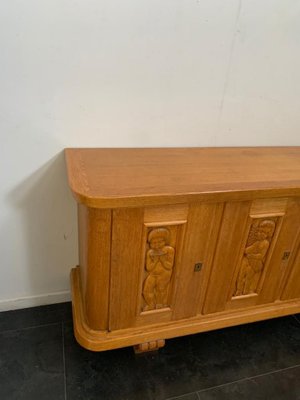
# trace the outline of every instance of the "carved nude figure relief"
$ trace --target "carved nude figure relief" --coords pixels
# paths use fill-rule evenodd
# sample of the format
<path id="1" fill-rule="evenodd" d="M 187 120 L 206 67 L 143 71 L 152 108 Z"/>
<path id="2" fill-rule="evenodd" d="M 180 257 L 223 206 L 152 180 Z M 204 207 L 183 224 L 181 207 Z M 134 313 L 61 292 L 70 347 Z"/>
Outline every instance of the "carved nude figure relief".
<path id="1" fill-rule="evenodd" d="M 147 240 L 148 240 L 149 248 L 146 254 L 145 268 L 148 274 L 144 282 L 143 289 L 143 296 L 146 303 L 143 309 L 145 311 L 167 307 L 168 307 L 168 290 L 171 279 L 174 262 L 175 249 L 169 245 L 170 231 L 165 228 L 155 228 L 149 232 Z"/>
<path id="2" fill-rule="evenodd" d="M 268 219 L 261 219 L 253 222 L 250 230 L 239 273 L 236 285 L 236 290 L 234 296 L 239 296 L 254 293 L 256 292 L 257 286 L 264 267 L 266 257 L 276 226 L 275 221 Z"/>

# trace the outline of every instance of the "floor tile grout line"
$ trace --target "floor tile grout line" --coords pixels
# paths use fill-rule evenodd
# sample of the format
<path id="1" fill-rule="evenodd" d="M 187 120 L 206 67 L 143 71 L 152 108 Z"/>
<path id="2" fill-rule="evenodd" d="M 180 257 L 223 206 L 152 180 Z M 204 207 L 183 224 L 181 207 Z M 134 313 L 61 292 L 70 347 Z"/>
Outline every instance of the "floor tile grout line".
<path id="1" fill-rule="evenodd" d="M 293 315 L 294 319 L 300 324 L 300 319 L 297 317 L 299 316 Z"/>
<path id="2" fill-rule="evenodd" d="M 66 371 L 65 354 L 65 348 L 64 331 L 64 321 L 61 322 L 62 330 L 62 348 L 63 362 L 64 380 L 64 399 L 67 400 L 67 396 L 66 379 Z"/>
<path id="3" fill-rule="evenodd" d="M 0 336 L 3 333 L 9 333 L 19 331 L 34 329 L 36 328 L 47 327 L 55 325 L 59 325 L 61 324 L 61 320 L 60 322 L 56 322 L 47 324 L 43 324 L 26 327 L 13 329 L 1 330 L 0 331 Z"/>
<path id="4" fill-rule="evenodd" d="M 268 372 L 265 373 L 243 378 L 233 381 L 222 384 L 209 387 L 199 390 L 195 392 L 188 392 L 184 394 L 174 397 L 169 398 L 166 400 L 180 400 L 182 396 L 183 397 L 187 395 L 190 395 L 194 393 L 196 394 L 199 400 L 200 400 L 200 393 L 218 388 L 219 388 L 233 384 L 238 383 L 249 380 L 278 373 L 284 371 L 300 367 L 300 363 L 296 365 L 292 366 L 272 371 Z"/>
<path id="5" fill-rule="evenodd" d="M 181 400 L 185 398 L 187 396 L 191 396 L 189 395 L 194 394 L 198 397 L 196 398 L 200 400 L 198 393 L 199 392 L 187 392 L 189 393 L 185 393 L 175 397 L 169 397 L 166 399 L 164 400 Z"/>
<path id="6" fill-rule="evenodd" d="M 209 387 L 199 390 L 195 392 L 190 392 L 174 397 L 168 398 L 168 400 L 180 400 L 181 397 L 195 393 L 198 397 L 200 400 L 200 393 L 218 388 L 245 381 L 250 380 L 257 378 L 274 374 L 284 371 L 300 367 L 300 363 L 296 365 L 292 366 L 272 371 L 268 372 L 265 373 L 243 378 L 233 381 L 222 384 Z"/>
<path id="7" fill-rule="evenodd" d="M 244 381 L 251 380 L 262 377 L 278 373 L 282 372 L 296 368 L 300 368 L 300 364 L 298 364 L 293 366 L 292 366 L 264 373 L 265 374 L 260 374 L 243 378 L 233 381 L 218 385 L 209 387 L 204 389 L 199 390 L 198 389 L 197 394 L 202 393 L 206 391 L 212 390 L 218 388 L 225 387 L 223 386 L 228 386 L 232 384 L 239 383 Z"/>
<path id="8" fill-rule="evenodd" d="M 168 398 L 165 400 L 180 400 L 186 396 L 189 395 L 194 394 L 198 397 L 196 398 L 200 400 L 198 392 L 190 392 L 174 397 Z"/>

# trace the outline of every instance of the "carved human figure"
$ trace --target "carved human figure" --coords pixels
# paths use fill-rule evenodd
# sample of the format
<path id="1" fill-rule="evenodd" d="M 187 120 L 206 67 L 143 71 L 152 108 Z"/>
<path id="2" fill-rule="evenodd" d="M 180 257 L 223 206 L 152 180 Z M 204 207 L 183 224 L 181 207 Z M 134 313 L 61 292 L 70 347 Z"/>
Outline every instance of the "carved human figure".
<path id="1" fill-rule="evenodd" d="M 237 282 L 235 296 L 239 296 L 254 293 L 256 289 L 264 266 L 265 258 L 269 248 L 271 239 L 274 233 L 276 224 L 273 220 L 261 220 L 257 226 L 253 225 L 248 238 L 247 246 L 245 249 Z M 252 235 L 253 240 L 250 240 Z"/>
<path id="2" fill-rule="evenodd" d="M 167 307 L 167 302 L 168 288 L 171 278 L 174 261 L 174 256 L 175 252 L 174 248 L 169 245 L 169 238 L 170 234 L 167 228 L 157 228 L 150 231 L 148 237 L 149 249 L 146 255 L 146 263 L 145 267 L 148 274 L 144 282 L 143 290 L 143 294 L 146 304 L 144 307 L 144 311 Z"/>

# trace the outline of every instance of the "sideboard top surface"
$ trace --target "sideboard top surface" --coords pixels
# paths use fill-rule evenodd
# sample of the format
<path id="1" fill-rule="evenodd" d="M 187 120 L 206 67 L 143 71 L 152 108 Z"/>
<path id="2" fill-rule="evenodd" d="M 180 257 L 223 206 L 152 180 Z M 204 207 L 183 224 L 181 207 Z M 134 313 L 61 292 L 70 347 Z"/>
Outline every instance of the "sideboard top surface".
<path id="1" fill-rule="evenodd" d="M 65 153 L 70 187 L 77 201 L 91 207 L 131 207 L 148 205 L 171 204 L 208 199 L 230 200 L 255 197 L 300 195 L 300 146 L 296 147 L 261 147 L 209 148 L 71 148 L 65 149 Z"/>

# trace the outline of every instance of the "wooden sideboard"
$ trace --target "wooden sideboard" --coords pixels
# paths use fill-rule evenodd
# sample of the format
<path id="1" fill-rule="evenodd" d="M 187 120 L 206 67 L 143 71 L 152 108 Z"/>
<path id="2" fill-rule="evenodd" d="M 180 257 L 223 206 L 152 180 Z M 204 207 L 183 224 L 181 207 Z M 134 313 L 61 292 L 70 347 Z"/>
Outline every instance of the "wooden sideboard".
<path id="1" fill-rule="evenodd" d="M 79 248 L 79 265 L 71 271 L 72 298 L 75 336 L 80 344 L 87 349 L 99 351 L 134 345 L 137 352 L 153 350 L 163 346 L 166 339 L 300 312 L 300 147 L 262 147 L 258 148 L 165 148 L 131 149 L 66 149 L 65 153 L 70 187 L 78 204 Z"/>

